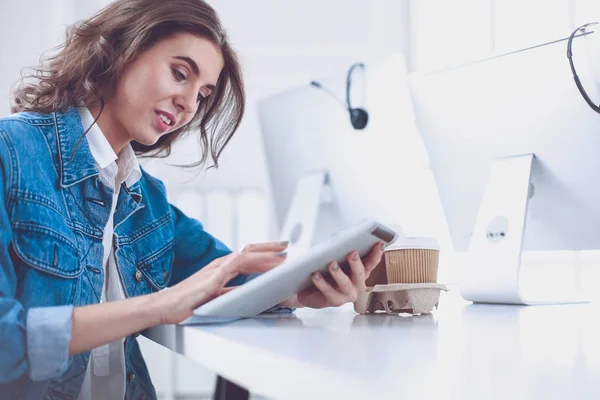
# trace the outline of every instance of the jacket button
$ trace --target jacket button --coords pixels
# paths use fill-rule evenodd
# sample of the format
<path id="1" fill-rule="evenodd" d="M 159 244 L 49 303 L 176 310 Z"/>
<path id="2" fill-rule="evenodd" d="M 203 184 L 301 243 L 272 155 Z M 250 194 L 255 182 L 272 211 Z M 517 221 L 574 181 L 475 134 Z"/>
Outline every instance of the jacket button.
<path id="1" fill-rule="evenodd" d="M 135 279 L 139 282 L 141 281 L 143 277 L 141 271 L 139 270 L 138 269 L 135 273 Z"/>
<path id="2" fill-rule="evenodd" d="M 167 279 L 167 277 L 168 275 L 166 271 L 163 271 L 163 281 L 166 281 Z"/>
<path id="3" fill-rule="evenodd" d="M 133 382 L 135 379 L 135 374 L 133 372 L 129 372 L 128 374 L 128 378 L 130 382 Z"/>

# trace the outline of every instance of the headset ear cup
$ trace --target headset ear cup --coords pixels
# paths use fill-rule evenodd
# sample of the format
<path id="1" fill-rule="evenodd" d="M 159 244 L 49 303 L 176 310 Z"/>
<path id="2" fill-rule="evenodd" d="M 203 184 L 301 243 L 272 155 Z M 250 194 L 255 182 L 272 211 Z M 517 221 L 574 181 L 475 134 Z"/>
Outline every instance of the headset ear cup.
<path id="1" fill-rule="evenodd" d="M 350 109 L 350 117 L 352 125 L 355 129 L 360 130 L 365 128 L 368 122 L 368 114 L 364 109 L 358 108 L 353 108 L 355 109 Z"/>

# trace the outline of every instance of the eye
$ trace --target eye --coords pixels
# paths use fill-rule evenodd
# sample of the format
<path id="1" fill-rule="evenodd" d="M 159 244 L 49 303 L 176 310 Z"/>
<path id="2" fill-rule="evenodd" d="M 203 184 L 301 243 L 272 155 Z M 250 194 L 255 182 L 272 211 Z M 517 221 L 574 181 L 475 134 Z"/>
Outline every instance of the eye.
<path id="1" fill-rule="evenodd" d="M 180 71 L 176 69 L 173 69 L 172 72 L 173 76 L 178 82 L 182 82 L 186 80 L 187 78 L 185 74 Z"/>

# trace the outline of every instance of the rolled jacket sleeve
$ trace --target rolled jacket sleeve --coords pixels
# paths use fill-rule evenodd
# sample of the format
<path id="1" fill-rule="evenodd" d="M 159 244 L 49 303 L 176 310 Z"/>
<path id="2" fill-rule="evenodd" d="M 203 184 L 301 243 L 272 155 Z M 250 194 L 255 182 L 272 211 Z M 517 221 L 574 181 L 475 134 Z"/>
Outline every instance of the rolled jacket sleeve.
<path id="1" fill-rule="evenodd" d="M 3 385 L 16 380 L 22 376 L 27 372 L 27 362 L 25 354 L 26 343 L 25 312 L 21 304 L 9 298 L 6 298 L 4 292 L 5 283 L 0 283 L 0 392 L 2 392 Z M 1 282 L 4 277 L 0 277 Z"/>
<path id="2" fill-rule="evenodd" d="M 17 297 L 18 275 L 11 257 L 11 245 L 13 241 L 13 232 L 9 212 L 10 208 L 8 190 L 11 175 L 10 166 L 5 137 L 0 128 L 0 398 L 11 397 L 17 390 L 16 386 L 27 376 L 33 379 L 47 379 L 59 376 L 68 367 L 68 345 L 71 333 L 72 310 L 70 306 L 64 307 L 32 308 L 27 311 Z"/>
<path id="3" fill-rule="evenodd" d="M 17 280 L 12 260 L 8 250 L 13 238 L 12 228 L 7 211 L 6 197 L 7 189 L 6 181 L 9 174 L 3 163 L 2 152 L 5 148 L 0 129 L 0 393 L 9 392 L 11 382 L 18 380 L 28 372 L 28 367 L 26 353 L 26 313 L 21 303 L 15 299 Z"/>
<path id="4" fill-rule="evenodd" d="M 68 349 L 71 336 L 73 306 L 66 306 L 31 308 L 27 314 L 27 357 L 30 365 L 29 375 L 32 380 L 46 380 L 63 374 L 69 365 Z"/>

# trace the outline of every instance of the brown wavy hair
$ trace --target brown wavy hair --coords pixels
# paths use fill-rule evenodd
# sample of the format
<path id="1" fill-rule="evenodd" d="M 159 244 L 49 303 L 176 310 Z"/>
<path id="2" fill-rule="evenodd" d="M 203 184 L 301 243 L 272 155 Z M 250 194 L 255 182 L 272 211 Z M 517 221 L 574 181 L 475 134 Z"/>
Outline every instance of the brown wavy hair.
<path id="1" fill-rule="evenodd" d="M 153 146 L 146 146 L 134 141 L 132 147 L 138 155 L 149 157 L 165 157 L 170 154 L 173 142 L 188 132 L 199 131 L 202 156 L 200 160 L 188 167 L 203 165 L 210 153 L 214 167 L 218 167 L 218 158 L 240 124 L 245 109 L 245 95 L 241 67 L 236 53 L 230 46 L 227 35 L 215 10 L 203 0 L 116 0 L 90 18 L 76 23 L 67 29 L 66 41 L 56 49 L 57 53 L 43 61 L 29 73 L 24 75 L 12 94 L 11 112 L 31 111 L 44 113 L 63 112 L 69 107 L 103 106 L 106 101 L 110 101 L 123 70 L 143 52 L 160 40 L 180 32 L 185 32 L 198 35 L 211 41 L 220 47 L 224 61 L 224 65 L 213 93 L 201 101 L 194 117 L 188 125 L 163 136 Z"/>

